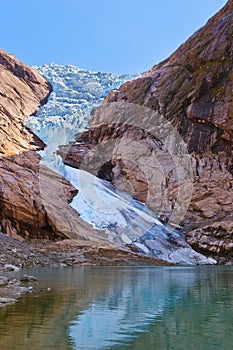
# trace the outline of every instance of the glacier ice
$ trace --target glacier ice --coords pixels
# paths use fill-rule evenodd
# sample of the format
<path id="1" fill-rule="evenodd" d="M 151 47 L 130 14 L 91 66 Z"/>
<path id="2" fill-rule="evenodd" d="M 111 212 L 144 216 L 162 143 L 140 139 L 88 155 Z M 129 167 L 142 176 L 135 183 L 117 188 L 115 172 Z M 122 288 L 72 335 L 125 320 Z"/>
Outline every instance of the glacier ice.
<path id="1" fill-rule="evenodd" d="M 90 114 L 93 108 L 101 103 L 108 92 L 118 87 L 126 81 L 136 76 L 126 74 L 120 75 L 111 73 L 91 72 L 71 65 L 61 66 L 53 63 L 49 65 L 43 65 L 35 68 L 51 83 L 53 90 L 46 105 L 42 106 L 36 114 L 31 116 L 25 121 L 25 125 L 29 128 L 47 144 L 46 149 L 40 153 L 42 159 L 42 163 L 49 166 L 53 170 L 62 173 L 63 169 L 63 164 L 60 158 L 56 153 L 59 145 L 65 145 L 72 141 L 77 133 L 84 131 L 90 118 Z"/>
<path id="2" fill-rule="evenodd" d="M 97 178 L 83 171 L 65 166 L 57 152 L 59 145 L 65 145 L 74 140 L 76 134 L 86 129 L 93 108 L 101 103 L 109 91 L 117 88 L 126 81 L 136 77 L 132 75 L 121 75 L 110 73 L 92 72 L 69 65 L 65 66 L 51 64 L 37 67 L 38 71 L 51 83 L 53 90 L 47 103 L 39 109 L 37 113 L 26 120 L 25 125 L 29 128 L 47 144 L 46 150 L 40 151 L 41 162 L 62 175 L 75 187 L 79 189 L 79 193 L 73 200 L 71 205 L 80 215 L 83 220 L 93 225 L 96 229 L 100 229 L 105 231 L 110 241 L 122 244 L 132 244 L 141 252 L 172 262 L 187 264 L 204 264 L 213 262 L 192 249 L 186 242 L 180 231 L 167 227 L 143 204 L 133 199 L 130 195 L 116 190 L 113 185 L 106 181 Z"/>

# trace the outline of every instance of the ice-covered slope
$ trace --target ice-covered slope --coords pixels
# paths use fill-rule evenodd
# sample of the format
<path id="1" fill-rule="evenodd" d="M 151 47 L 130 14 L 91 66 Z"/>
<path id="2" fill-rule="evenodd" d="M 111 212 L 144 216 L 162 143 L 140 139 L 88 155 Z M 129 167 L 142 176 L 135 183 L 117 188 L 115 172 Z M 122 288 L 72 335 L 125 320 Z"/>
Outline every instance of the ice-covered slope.
<path id="1" fill-rule="evenodd" d="M 104 230 L 107 234 L 109 241 L 121 244 L 132 244 L 141 252 L 172 263 L 189 264 L 200 264 L 213 263 L 214 260 L 205 258 L 204 256 L 196 252 L 186 243 L 182 232 L 166 226 L 156 217 L 154 213 L 150 210 L 142 203 L 137 201 L 127 194 L 116 190 L 112 184 L 83 171 L 66 166 L 65 169 L 65 178 L 70 181 L 73 186 L 79 189 L 79 193 L 74 199 L 71 206 L 79 212 L 82 219 L 97 228 Z"/>
<path id="2" fill-rule="evenodd" d="M 139 251 L 168 261 L 187 264 L 206 263 L 212 263 L 212 261 L 197 253 L 187 244 L 181 232 L 167 227 L 142 203 L 135 200 L 130 196 L 116 190 L 111 184 L 83 171 L 64 166 L 60 158 L 56 153 L 59 145 L 67 144 L 74 139 L 75 135 L 86 128 L 92 108 L 99 105 L 109 91 L 118 87 L 125 81 L 134 78 L 130 75 L 120 75 L 109 73 L 91 72 L 71 66 L 61 66 L 53 64 L 38 67 L 39 72 L 47 78 L 52 85 L 53 91 L 47 104 L 40 109 L 36 116 L 31 116 L 25 124 L 36 133 L 47 145 L 46 149 L 41 152 L 42 162 L 52 169 L 66 177 L 74 187 L 78 188 L 79 192 L 72 202 L 72 207 L 77 210 L 83 220 L 92 224 L 95 228 L 104 230 L 107 234 L 109 240 L 119 244 L 133 244 Z"/>
<path id="3" fill-rule="evenodd" d="M 41 107 L 36 116 L 32 116 L 24 123 L 47 144 L 45 151 L 41 152 L 42 159 L 44 163 L 49 165 L 53 170 L 61 172 L 63 167 L 60 157 L 55 154 L 58 146 L 67 144 L 74 139 L 75 134 L 84 130 L 90 118 L 90 113 L 93 108 L 101 103 L 103 99 L 111 90 L 116 88 L 126 81 L 134 77 L 131 75 L 120 75 L 111 73 L 91 72 L 71 65 L 63 66 L 54 64 L 38 66 L 37 69 L 41 75 L 45 76 L 51 84 L 53 89 L 48 102 L 45 106 Z"/>
<path id="4" fill-rule="evenodd" d="M 89 119 L 90 113 L 93 107 L 99 105 L 108 92 L 118 87 L 126 81 L 134 77 L 130 75 L 121 75 L 109 73 L 92 72 L 69 65 L 65 66 L 61 66 L 54 64 L 49 65 L 43 65 L 37 68 L 40 73 L 47 78 L 52 85 L 53 91 L 46 106 L 41 107 L 36 116 L 32 116 L 27 120 L 26 125 L 32 129 L 50 148 L 51 142 L 56 144 L 66 144 L 73 139 L 75 134 L 85 128 Z"/>

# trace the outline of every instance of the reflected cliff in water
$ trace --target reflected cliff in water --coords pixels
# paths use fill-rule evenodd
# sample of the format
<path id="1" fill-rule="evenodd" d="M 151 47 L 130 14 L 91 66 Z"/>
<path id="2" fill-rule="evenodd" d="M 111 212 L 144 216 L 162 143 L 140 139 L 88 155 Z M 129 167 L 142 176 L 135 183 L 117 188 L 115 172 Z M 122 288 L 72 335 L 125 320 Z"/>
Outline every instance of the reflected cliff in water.
<path id="1" fill-rule="evenodd" d="M 194 350 L 198 349 L 225 350 L 231 350 L 233 338 L 233 296 L 231 292 L 233 285 L 233 269 L 225 267 L 210 268 L 206 267 L 195 268 L 187 267 L 182 268 L 170 267 L 142 268 L 83 267 L 79 268 L 50 269 L 44 268 L 26 271 L 37 276 L 42 290 L 28 296 L 14 305 L 8 306 L 0 309 L 0 348 L 4 350 L 13 349 L 18 350 L 59 349 L 63 350 L 74 349 L 156 349 L 161 350 L 165 349 Z"/>

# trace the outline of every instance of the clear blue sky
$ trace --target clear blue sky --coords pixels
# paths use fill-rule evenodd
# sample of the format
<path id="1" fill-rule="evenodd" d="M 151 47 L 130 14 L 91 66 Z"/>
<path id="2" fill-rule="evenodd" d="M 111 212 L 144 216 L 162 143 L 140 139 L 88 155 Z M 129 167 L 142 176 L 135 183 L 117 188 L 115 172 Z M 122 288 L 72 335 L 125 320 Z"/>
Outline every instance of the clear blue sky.
<path id="1" fill-rule="evenodd" d="M 54 62 L 60 64 L 72 64 L 84 68 L 97 71 L 107 71 L 123 73 L 134 73 L 143 71 L 167 57 L 211 16 L 225 4 L 228 0 L 81 0 L 3 0 L 1 4 L 1 17 L 0 48 L 12 53 L 19 59 L 25 63 L 31 65 Z"/>

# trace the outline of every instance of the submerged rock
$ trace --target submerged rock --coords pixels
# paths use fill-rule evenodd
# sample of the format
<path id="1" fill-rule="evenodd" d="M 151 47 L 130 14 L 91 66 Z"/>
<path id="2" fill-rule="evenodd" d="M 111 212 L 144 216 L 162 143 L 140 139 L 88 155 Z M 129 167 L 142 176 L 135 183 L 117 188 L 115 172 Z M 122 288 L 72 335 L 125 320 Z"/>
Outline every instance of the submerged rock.
<path id="1" fill-rule="evenodd" d="M 5 270 L 8 271 L 19 271 L 20 269 L 20 268 L 14 265 L 10 264 L 5 264 L 4 267 Z"/>
<path id="2" fill-rule="evenodd" d="M 6 276 L 0 276 L 0 287 L 8 285 L 9 280 L 8 279 Z"/>
<path id="3" fill-rule="evenodd" d="M 27 287 L 22 285 L 21 281 L 19 279 L 10 277 L 9 277 L 4 276 L 0 277 L 0 306 L 3 306 L 14 303 L 16 302 L 18 298 L 27 293 L 30 293 L 35 289 L 31 286 Z M 33 281 L 30 278 L 30 282 Z M 3 283 L 1 285 L 1 282 L 5 282 Z"/>
<path id="4" fill-rule="evenodd" d="M 21 282 L 33 282 L 38 281 L 36 277 L 34 276 L 27 275 L 23 275 L 20 279 Z"/>
<path id="5" fill-rule="evenodd" d="M 15 303 L 16 301 L 16 299 L 12 298 L 4 297 L 0 297 L 0 306 L 2 304 L 6 304 Z"/>

